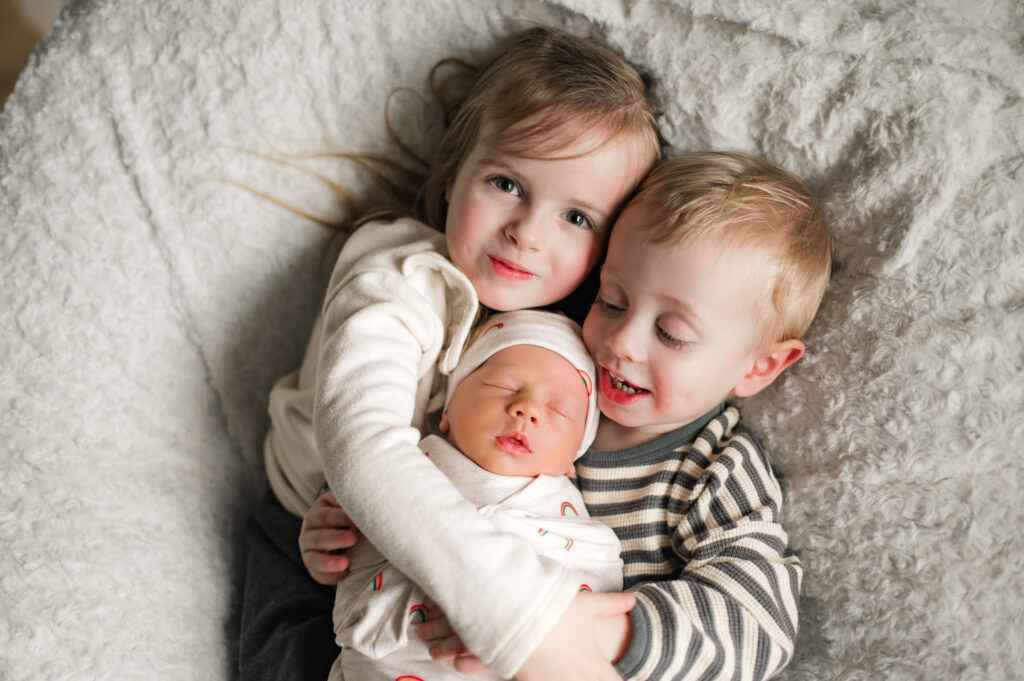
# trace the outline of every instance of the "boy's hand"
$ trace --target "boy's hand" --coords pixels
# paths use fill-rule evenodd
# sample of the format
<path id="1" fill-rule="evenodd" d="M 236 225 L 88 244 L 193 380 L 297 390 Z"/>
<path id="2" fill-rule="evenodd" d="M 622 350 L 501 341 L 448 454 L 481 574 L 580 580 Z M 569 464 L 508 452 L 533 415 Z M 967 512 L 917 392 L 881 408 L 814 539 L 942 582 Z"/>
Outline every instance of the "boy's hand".
<path id="1" fill-rule="evenodd" d="M 631 639 L 630 621 L 627 613 L 635 603 L 635 595 L 626 593 L 605 594 L 579 593 L 567 610 L 516 675 L 517 681 L 620 681 L 621 677 L 610 663 L 625 654 Z M 468 651 L 460 639 L 451 628 L 442 611 L 435 607 L 418 631 L 420 638 L 429 641 L 439 641 L 430 650 L 432 658 L 441 661 L 451 660 L 458 671 L 465 674 L 490 673 L 490 669 Z"/>
<path id="2" fill-rule="evenodd" d="M 635 595 L 628 593 L 594 593 L 580 592 L 575 598 L 551 631 L 516 674 L 517 681 L 620 681 L 621 677 L 611 663 L 612 656 L 625 650 L 628 640 L 615 645 L 610 641 L 615 632 L 622 632 L 622 620 L 617 619 L 617 624 L 605 621 L 623 616 L 635 605 Z"/>
<path id="3" fill-rule="evenodd" d="M 430 649 L 430 654 L 433 659 L 440 662 L 451 662 L 456 670 L 464 675 L 493 674 L 492 670 L 468 650 L 460 638 L 451 627 L 446 616 L 440 607 L 435 605 L 430 610 L 424 623 L 418 628 L 417 633 L 420 638 L 425 641 L 438 641 Z"/>
<path id="4" fill-rule="evenodd" d="M 324 585 L 334 585 L 344 577 L 349 565 L 349 558 L 342 552 L 356 543 L 358 530 L 340 506 L 332 492 L 328 491 L 315 501 L 304 516 L 299 538 L 299 545 L 303 563 L 315 581 Z"/>

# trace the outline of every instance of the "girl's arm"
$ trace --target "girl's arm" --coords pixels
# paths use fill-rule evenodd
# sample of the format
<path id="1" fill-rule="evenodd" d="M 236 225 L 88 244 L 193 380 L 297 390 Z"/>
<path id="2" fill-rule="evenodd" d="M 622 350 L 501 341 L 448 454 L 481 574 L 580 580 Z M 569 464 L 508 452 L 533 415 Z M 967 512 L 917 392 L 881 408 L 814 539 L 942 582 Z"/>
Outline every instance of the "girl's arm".
<path id="1" fill-rule="evenodd" d="M 467 644 L 499 674 L 511 677 L 568 606 L 577 589 L 557 564 L 538 557 L 529 542 L 503 537 L 416 447 L 421 434 L 411 425 L 426 399 L 420 387 L 422 377 L 432 371 L 445 333 L 445 319 L 437 310 L 438 298 L 399 265 L 394 270 L 368 270 L 332 287 L 325 304 L 318 372 L 314 428 L 328 483 L 352 521 L 394 565 L 440 603 Z"/>

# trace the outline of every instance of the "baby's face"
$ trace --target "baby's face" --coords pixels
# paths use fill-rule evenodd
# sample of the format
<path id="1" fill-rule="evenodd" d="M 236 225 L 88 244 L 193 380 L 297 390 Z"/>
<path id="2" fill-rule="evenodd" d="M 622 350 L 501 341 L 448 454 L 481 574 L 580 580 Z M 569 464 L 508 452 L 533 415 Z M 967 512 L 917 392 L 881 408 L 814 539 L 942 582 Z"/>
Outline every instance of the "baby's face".
<path id="1" fill-rule="evenodd" d="M 463 380 L 455 390 L 441 423 L 451 443 L 481 467 L 493 473 L 512 476 L 563 475 L 569 471 L 584 434 L 589 399 L 586 383 L 574 366 L 559 354 L 534 345 L 516 345 L 497 352 Z"/>

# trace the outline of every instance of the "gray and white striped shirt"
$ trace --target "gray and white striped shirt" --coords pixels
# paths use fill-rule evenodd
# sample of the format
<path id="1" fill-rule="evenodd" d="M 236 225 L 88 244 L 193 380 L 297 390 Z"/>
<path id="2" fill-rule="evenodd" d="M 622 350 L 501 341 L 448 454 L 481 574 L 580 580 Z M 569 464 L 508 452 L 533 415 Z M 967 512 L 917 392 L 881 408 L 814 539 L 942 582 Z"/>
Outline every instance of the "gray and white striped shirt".
<path id="1" fill-rule="evenodd" d="M 740 413 L 734 406 L 722 406 L 690 425 L 639 446 L 619 451 L 590 451 L 576 463 L 577 482 L 591 515 L 612 527 L 622 543 L 625 589 L 636 592 L 638 602 L 631 613 L 633 637 L 629 652 L 615 665 L 625 679 L 713 679 L 761 680 L 778 672 L 792 657 L 797 625 L 797 607 L 802 571 L 797 557 L 787 549 L 787 536 L 778 521 L 781 492 L 766 456 L 753 436 L 739 427 Z"/>

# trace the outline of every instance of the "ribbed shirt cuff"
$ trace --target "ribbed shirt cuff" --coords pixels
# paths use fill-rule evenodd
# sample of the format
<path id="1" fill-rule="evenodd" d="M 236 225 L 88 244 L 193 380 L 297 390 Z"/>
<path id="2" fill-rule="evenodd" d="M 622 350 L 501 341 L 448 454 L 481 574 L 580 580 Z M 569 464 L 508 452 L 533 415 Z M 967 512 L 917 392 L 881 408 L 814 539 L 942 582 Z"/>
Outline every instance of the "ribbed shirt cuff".
<path id="1" fill-rule="evenodd" d="M 615 668 L 623 678 L 629 678 L 637 673 L 648 656 L 650 648 L 651 630 L 649 618 L 643 607 L 639 603 L 629 612 L 632 628 L 632 636 L 630 646 L 625 655 L 614 664 Z"/>

